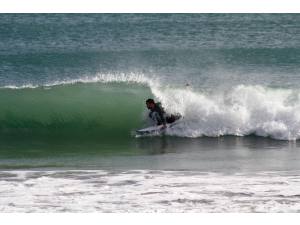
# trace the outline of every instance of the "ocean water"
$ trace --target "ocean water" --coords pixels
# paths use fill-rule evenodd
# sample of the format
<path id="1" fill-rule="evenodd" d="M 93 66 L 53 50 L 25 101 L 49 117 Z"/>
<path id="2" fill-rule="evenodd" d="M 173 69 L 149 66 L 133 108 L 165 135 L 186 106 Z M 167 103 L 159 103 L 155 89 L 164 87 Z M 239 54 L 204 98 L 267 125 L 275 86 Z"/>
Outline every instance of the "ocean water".
<path id="1" fill-rule="evenodd" d="M 0 212 L 300 212 L 300 91 L 300 14 L 0 14 Z M 144 101 L 150 97 L 161 102 L 168 113 L 177 112 L 183 115 L 182 121 L 161 135 L 137 137 L 134 130 L 150 125 Z"/>

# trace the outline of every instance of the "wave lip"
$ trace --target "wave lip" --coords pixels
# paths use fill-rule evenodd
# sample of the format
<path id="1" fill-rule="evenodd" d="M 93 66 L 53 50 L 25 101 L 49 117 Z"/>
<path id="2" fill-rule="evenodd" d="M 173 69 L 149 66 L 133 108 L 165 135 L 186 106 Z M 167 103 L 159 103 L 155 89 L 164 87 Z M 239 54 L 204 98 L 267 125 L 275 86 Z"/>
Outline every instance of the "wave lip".
<path id="1" fill-rule="evenodd" d="M 0 87 L 2 89 L 32 89 L 40 87 L 50 87 L 64 85 L 69 85 L 81 83 L 85 84 L 92 83 L 126 83 L 135 84 L 133 83 L 140 84 L 150 86 L 155 85 L 155 81 L 158 80 L 153 77 L 154 78 L 150 78 L 141 73 L 119 73 L 113 74 L 115 73 L 107 74 L 100 73 L 93 76 L 84 76 L 79 78 L 67 79 L 52 81 L 47 83 L 39 84 L 28 83 L 20 85 L 15 85 L 13 84 Z"/>

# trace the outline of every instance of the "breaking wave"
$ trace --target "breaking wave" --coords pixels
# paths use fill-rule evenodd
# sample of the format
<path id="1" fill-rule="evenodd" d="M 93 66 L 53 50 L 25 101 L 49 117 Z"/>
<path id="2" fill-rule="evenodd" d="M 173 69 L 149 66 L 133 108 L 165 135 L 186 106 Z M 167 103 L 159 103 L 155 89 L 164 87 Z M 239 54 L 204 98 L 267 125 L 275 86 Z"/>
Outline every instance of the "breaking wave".
<path id="1" fill-rule="evenodd" d="M 145 113 L 144 100 L 152 96 L 163 104 L 167 112 L 177 112 L 183 115 L 183 121 L 172 128 L 166 134 L 182 137 L 190 137 L 194 138 L 203 136 L 216 137 L 227 135 L 243 136 L 252 134 L 282 140 L 296 140 L 300 138 L 300 91 L 295 89 L 282 89 L 256 85 L 236 85 L 224 90 L 203 90 L 192 86 L 164 84 L 154 77 L 148 77 L 143 74 L 133 74 L 101 74 L 91 77 L 85 77 L 69 80 L 62 80 L 40 85 L 25 84 L 20 86 L 9 85 L 1 88 L 0 102 L 2 106 L 0 110 L 0 126 L 1 132 L 30 132 L 34 131 L 61 132 L 69 133 L 90 131 L 99 135 L 114 136 L 118 135 L 129 137 L 132 130 L 142 126 Z"/>

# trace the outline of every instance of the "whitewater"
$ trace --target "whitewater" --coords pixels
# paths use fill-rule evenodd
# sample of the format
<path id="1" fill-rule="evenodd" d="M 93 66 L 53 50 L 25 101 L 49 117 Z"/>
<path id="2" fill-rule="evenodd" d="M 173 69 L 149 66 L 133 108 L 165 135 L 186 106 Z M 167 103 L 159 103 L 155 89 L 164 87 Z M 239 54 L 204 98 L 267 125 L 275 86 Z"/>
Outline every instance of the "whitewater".
<path id="1" fill-rule="evenodd" d="M 77 171 L 64 172 L 54 171 L 24 171 L 16 172 L 4 171 L 0 173 L 1 181 L 2 202 L 1 211 L 6 212 L 98 212 L 110 213 L 115 212 L 123 213 L 134 212 L 149 212 L 153 213 L 164 212 L 210 212 L 214 213 L 227 212 L 250 212 L 254 213 L 263 212 L 295 212 L 299 212 L 299 188 L 300 184 L 299 177 L 295 177 L 285 172 L 277 173 L 268 172 L 260 173 L 255 176 L 251 174 L 237 174 L 201 173 L 193 171 L 153 171 L 145 170 L 123 171 Z"/>

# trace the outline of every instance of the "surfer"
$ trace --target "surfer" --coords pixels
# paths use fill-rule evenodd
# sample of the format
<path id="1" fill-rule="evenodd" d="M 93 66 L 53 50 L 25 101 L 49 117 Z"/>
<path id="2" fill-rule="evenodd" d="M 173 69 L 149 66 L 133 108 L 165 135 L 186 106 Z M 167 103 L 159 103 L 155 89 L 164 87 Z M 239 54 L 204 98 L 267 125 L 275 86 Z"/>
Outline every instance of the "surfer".
<path id="1" fill-rule="evenodd" d="M 150 111 L 149 116 L 156 124 L 157 125 L 163 125 L 164 129 L 165 128 L 167 123 L 172 123 L 174 122 L 181 117 L 180 115 L 176 115 L 170 114 L 172 115 L 167 115 L 163 108 L 159 102 L 156 102 L 152 99 L 147 99 L 146 101 L 146 105 L 147 107 Z"/>

